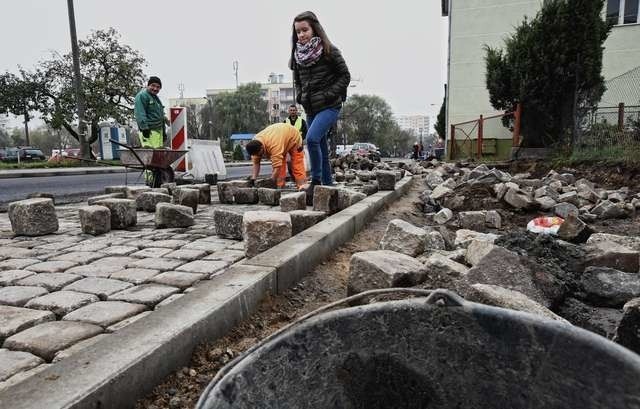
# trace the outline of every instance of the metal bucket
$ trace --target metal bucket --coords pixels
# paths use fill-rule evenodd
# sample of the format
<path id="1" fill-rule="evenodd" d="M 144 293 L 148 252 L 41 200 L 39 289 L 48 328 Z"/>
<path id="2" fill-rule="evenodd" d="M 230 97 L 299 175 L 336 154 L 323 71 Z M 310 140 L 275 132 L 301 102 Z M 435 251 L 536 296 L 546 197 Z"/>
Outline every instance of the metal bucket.
<path id="1" fill-rule="evenodd" d="M 227 365 L 210 384 L 199 400 L 197 409 L 297 408 L 316 409 L 338 408 L 473 409 L 486 408 L 601 409 L 640 408 L 640 357 L 602 337 L 569 325 L 542 319 L 529 314 L 468 302 L 449 292 L 437 290 L 428 297 L 360 306 L 309 316 L 264 341 Z"/>

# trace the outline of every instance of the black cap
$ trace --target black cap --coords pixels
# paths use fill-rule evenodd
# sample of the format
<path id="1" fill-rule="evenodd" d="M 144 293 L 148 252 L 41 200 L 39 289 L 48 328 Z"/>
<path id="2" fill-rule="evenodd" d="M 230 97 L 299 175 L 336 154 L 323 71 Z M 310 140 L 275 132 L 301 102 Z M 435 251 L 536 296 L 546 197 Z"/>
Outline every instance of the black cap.
<path id="1" fill-rule="evenodd" d="M 160 85 L 160 87 L 162 87 L 162 83 L 159 77 L 155 76 L 151 76 L 148 81 L 147 85 L 156 84 Z"/>

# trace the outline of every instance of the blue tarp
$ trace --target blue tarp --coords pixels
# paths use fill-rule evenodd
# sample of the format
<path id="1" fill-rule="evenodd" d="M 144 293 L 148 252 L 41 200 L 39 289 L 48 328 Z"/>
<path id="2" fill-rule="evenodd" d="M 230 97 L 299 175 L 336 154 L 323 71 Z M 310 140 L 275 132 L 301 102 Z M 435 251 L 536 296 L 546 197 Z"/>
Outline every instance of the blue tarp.
<path id="1" fill-rule="evenodd" d="M 231 141 L 237 141 L 248 140 L 252 140 L 255 136 L 255 134 L 232 134 L 230 138 Z"/>

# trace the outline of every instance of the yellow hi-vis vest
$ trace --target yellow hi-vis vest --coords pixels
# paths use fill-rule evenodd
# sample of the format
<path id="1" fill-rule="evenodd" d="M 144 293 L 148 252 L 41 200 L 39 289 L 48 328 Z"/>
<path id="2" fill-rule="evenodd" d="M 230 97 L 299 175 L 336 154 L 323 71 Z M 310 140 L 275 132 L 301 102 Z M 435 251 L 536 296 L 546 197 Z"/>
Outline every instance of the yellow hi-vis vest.
<path id="1" fill-rule="evenodd" d="M 299 131 L 301 131 L 302 123 L 302 118 L 299 116 L 298 116 L 294 124 L 291 124 L 290 118 L 291 117 L 287 117 L 286 119 L 287 123 L 288 123 L 292 125 Z"/>

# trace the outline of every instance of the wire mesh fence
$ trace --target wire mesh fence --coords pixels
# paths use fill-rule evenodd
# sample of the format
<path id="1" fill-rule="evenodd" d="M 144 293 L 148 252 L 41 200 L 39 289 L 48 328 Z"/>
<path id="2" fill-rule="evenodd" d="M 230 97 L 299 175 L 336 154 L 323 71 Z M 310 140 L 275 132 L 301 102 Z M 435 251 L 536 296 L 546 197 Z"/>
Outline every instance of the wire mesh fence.
<path id="1" fill-rule="evenodd" d="M 635 162 L 640 161 L 640 105 L 628 106 L 620 104 L 616 106 L 601 106 L 588 111 L 582 120 L 580 128 L 581 131 L 576 139 L 573 149 L 573 158 L 578 159 L 617 159 Z"/>

